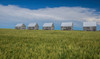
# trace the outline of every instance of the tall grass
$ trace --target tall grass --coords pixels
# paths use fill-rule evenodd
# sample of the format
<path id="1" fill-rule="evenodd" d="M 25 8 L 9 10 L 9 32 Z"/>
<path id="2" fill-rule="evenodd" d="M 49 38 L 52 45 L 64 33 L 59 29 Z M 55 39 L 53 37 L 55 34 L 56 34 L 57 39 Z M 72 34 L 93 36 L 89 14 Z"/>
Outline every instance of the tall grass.
<path id="1" fill-rule="evenodd" d="M 99 59 L 100 57 L 100 31 L 91 32 L 89 31 L 67 31 L 53 30 L 49 31 L 51 30 L 46 31 L 42 30 L 22 30 L 6 29 L 0 29 L 0 59 Z"/>

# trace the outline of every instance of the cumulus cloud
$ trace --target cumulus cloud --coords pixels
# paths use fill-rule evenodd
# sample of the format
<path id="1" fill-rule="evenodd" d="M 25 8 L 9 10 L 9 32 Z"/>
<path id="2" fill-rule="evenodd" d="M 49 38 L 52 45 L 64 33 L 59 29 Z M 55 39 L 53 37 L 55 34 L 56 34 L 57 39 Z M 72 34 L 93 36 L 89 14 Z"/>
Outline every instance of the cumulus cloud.
<path id="1" fill-rule="evenodd" d="M 100 13 L 99 15 L 100 12 L 96 12 L 96 10 L 94 9 L 79 7 L 61 7 L 49 8 L 50 7 L 45 8 L 35 9 L 31 10 L 33 9 L 23 8 L 13 5 L 7 5 L 9 6 L 0 5 L 0 21 L 10 21 L 14 22 L 18 21 L 21 22 L 19 21 L 24 22 L 35 20 L 44 21 L 52 20 L 61 21 L 71 21 L 69 20 L 78 22 L 91 21 L 99 22 L 97 23 L 100 24 L 99 21 L 100 23 Z"/>

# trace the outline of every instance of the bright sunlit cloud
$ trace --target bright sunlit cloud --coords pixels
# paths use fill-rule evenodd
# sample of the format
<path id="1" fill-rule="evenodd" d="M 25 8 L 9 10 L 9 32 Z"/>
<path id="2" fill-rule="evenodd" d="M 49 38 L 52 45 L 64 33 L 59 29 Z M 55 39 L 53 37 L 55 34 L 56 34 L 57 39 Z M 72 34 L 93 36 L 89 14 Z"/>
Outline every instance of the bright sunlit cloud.
<path id="1" fill-rule="evenodd" d="M 31 10 L 33 9 L 23 8 L 13 5 L 7 5 L 9 6 L 0 5 L 0 21 L 10 21 L 14 22 L 18 21 L 21 22 L 19 21 L 24 22 L 25 22 L 33 20 L 42 21 L 43 19 L 43 21 L 47 20 L 45 21 L 52 20 L 61 21 L 65 21 L 69 20 L 79 22 L 90 21 L 94 21 L 98 23 L 100 26 L 100 22 L 99 24 L 100 20 L 100 13 L 99 15 L 100 12 L 96 12 L 96 10 L 94 9 L 79 7 L 62 7 L 48 8 L 50 7 L 45 8 L 41 8 L 36 10 L 35 9 Z"/>

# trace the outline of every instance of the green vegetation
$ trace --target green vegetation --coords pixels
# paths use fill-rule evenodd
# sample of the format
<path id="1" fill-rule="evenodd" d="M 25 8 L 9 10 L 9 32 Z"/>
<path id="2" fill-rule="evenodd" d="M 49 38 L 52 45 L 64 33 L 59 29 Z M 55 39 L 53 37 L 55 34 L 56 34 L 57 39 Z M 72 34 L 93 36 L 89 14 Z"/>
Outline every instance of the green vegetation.
<path id="1" fill-rule="evenodd" d="M 55 30 L 49 31 L 51 30 L 46 31 L 42 30 L 22 30 L 6 29 L 0 29 L 0 59 L 100 59 L 100 31 L 93 32 L 91 31 L 65 31 Z"/>

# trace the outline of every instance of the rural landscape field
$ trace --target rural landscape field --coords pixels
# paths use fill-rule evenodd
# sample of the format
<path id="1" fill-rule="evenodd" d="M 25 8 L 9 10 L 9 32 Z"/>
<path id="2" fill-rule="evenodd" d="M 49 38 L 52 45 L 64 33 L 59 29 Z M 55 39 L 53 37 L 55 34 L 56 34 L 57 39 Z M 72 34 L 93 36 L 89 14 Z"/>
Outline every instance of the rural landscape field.
<path id="1" fill-rule="evenodd" d="M 23 30 L 7 29 L 0 29 L 0 59 L 100 59 L 100 31 L 68 31 L 52 30 Z"/>

